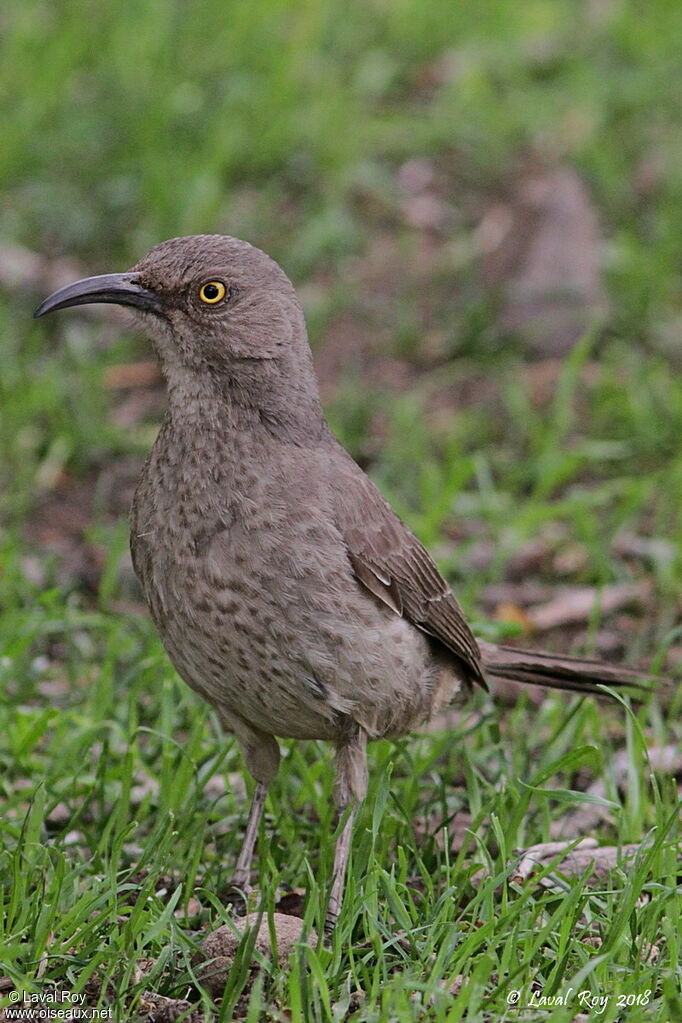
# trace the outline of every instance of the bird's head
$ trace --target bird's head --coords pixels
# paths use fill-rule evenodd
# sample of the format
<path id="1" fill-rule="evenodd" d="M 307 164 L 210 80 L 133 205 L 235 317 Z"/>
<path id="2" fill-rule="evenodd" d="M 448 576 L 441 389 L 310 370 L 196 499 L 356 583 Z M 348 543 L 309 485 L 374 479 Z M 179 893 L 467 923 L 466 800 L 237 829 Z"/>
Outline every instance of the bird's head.
<path id="1" fill-rule="evenodd" d="M 265 408 L 307 396 L 317 404 L 317 390 L 302 311 L 292 284 L 278 265 L 266 253 L 239 239 L 215 234 L 174 238 L 156 246 L 128 272 L 101 275 L 80 280 L 53 293 L 35 311 L 36 318 L 63 308 L 93 303 L 112 303 L 133 308 L 152 339 L 171 390 L 179 395 L 198 386 L 227 389 L 237 402 Z"/>

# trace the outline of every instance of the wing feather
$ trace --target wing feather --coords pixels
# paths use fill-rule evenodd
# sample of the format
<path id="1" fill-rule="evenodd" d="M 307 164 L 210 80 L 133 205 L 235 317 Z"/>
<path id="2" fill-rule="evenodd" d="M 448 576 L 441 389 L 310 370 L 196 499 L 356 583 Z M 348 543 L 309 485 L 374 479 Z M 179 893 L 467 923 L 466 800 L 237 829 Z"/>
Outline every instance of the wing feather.
<path id="1" fill-rule="evenodd" d="M 372 482 L 344 451 L 344 462 L 334 461 L 335 477 L 333 481 L 336 522 L 346 545 L 350 562 L 358 581 L 390 608 L 439 641 L 455 656 L 468 679 L 486 687 L 479 647 L 454 596 L 425 548 L 382 497 Z"/>

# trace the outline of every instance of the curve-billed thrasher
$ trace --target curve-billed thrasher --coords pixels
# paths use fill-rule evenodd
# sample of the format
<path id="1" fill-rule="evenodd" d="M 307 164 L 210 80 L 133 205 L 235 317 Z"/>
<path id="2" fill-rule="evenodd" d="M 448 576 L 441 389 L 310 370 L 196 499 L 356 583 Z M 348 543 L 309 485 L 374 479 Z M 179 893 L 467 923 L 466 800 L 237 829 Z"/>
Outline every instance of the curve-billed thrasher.
<path id="1" fill-rule="evenodd" d="M 331 433 L 323 416 L 302 311 L 292 285 L 279 266 L 260 250 L 234 238 L 211 235 L 172 239 L 157 246 L 129 272 L 88 278 L 57 291 L 40 306 L 35 315 L 86 303 L 105 302 L 134 307 L 153 341 L 168 387 L 168 410 L 138 485 L 132 509 L 131 546 L 134 566 L 165 648 L 182 678 L 215 707 L 225 728 L 235 735 L 257 785 L 233 881 L 237 887 L 248 885 L 254 844 L 268 786 L 277 772 L 280 754 L 275 737 L 327 739 L 336 745 L 336 805 L 349 813 L 337 844 L 327 922 L 332 927 L 340 908 L 354 812 L 367 786 L 366 741 L 403 735 L 440 711 L 460 689 L 494 676 L 586 692 L 601 684 L 632 684 L 637 674 L 595 662 L 478 643 L 433 560 Z"/>

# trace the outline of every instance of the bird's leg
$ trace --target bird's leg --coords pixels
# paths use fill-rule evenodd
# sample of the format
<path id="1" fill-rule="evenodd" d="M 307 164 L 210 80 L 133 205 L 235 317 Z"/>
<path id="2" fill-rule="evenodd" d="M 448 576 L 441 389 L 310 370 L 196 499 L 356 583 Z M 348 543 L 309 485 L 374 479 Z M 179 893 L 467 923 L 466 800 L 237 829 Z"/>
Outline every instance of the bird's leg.
<path id="1" fill-rule="evenodd" d="M 251 864 L 260 821 L 264 807 L 267 791 L 267 785 L 258 780 L 250 808 L 244 837 L 233 875 L 230 883 L 232 887 L 244 891 L 248 891 L 251 871 Z"/>
<path id="2" fill-rule="evenodd" d="M 342 904 L 345 885 L 345 877 L 352 836 L 353 826 L 358 806 L 354 805 L 350 810 L 342 831 L 336 843 L 334 861 L 332 886 L 327 909 L 324 928 L 327 935 L 331 934 L 338 918 Z"/>
<path id="3" fill-rule="evenodd" d="M 325 932 L 328 937 L 333 930 L 341 909 L 345 885 L 346 868 L 351 845 L 353 826 L 358 806 L 366 794 L 367 786 L 367 759 L 366 755 L 367 735 L 355 725 L 350 736 L 337 746 L 336 765 L 336 779 L 334 791 L 335 804 L 341 815 L 350 808 L 335 849 L 332 884 L 324 926 Z"/>
<path id="4" fill-rule="evenodd" d="M 256 785 L 248 816 L 244 837 L 230 885 L 229 902 L 239 906 L 242 911 L 247 908 L 245 898 L 250 892 L 250 881 L 252 860 L 260 822 L 264 808 L 268 787 L 277 773 L 280 757 L 280 750 L 274 737 L 254 729 L 239 718 L 221 710 L 220 715 L 224 727 L 235 734 L 246 762 L 249 772 L 256 781 Z"/>

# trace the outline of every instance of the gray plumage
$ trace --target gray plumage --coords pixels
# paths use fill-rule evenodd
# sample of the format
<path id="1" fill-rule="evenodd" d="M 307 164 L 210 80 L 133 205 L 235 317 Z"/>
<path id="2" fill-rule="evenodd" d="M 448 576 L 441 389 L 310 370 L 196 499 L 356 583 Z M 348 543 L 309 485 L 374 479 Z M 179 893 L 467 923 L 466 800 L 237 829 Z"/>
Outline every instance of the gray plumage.
<path id="1" fill-rule="evenodd" d="M 182 678 L 216 708 L 225 728 L 235 734 L 258 786 L 234 880 L 245 886 L 266 787 L 276 773 L 280 754 L 275 737 L 329 739 L 337 748 L 336 802 L 341 810 L 358 804 L 366 790 L 366 741 L 380 737 L 401 735 L 428 719 L 450 702 L 462 686 L 485 685 L 486 674 L 581 690 L 637 680 L 635 674 L 593 662 L 478 644 L 450 590 L 428 553 L 330 432 L 322 412 L 302 311 L 291 283 L 277 264 L 261 251 L 235 238 L 212 235 L 173 239 L 156 247 L 127 274 L 91 278 L 62 290 L 44 302 L 37 314 L 92 300 L 134 305 L 154 343 L 168 387 L 168 408 L 157 439 L 143 471 L 133 502 L 131 544 L 134 566 L 166 650 Z M 332 924 L 340 907 L 352 812 L 338 844 L 328 922 Z"/>

